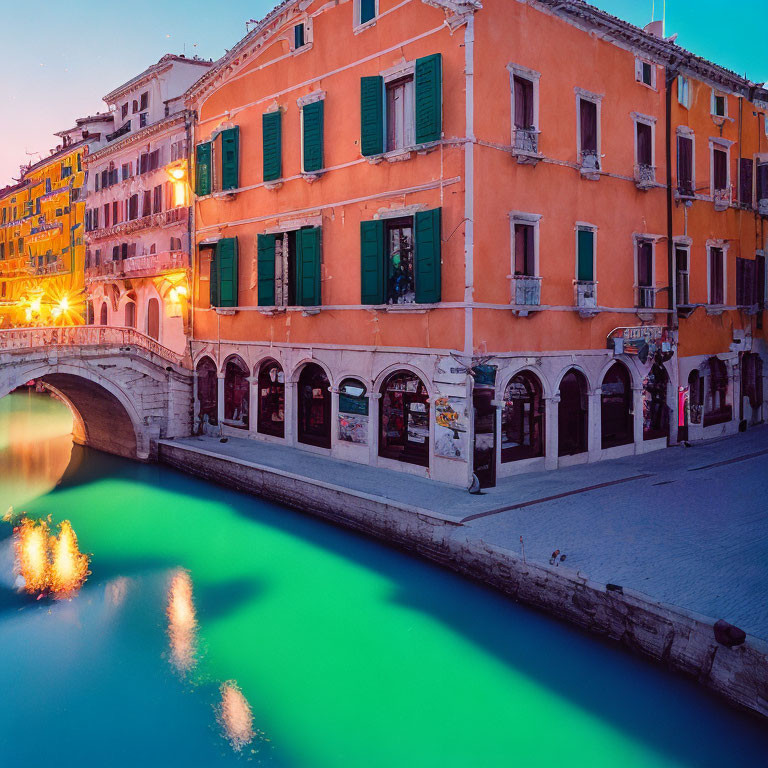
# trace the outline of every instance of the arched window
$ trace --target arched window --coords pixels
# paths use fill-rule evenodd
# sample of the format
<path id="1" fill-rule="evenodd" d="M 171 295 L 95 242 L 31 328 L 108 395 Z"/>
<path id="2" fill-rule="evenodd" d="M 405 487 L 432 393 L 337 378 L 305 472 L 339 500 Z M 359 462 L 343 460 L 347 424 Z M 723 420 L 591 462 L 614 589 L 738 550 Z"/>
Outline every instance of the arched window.
<path id="1" fill-rule="evenodd" d="M 587 382 L 583 374 L 575 369 L 570 369 L 561 380 L 559 391 L 560 399 L 558 410 L 558 451 L 560 456 L 578 454 L 587 451 L 588 428 L 587 421 L 588 412 L 587 393 Z"/>
<path id="2" fill-rule="evenodd" d="M 85 321 L 87 325 L 94 325 L 95 320 L 94 319 L 94 307 L 93 302 L 89 300 L 86 303 L 86 317 Z"/>
<path id="3" fill-rule="evenodd" d="M 298 384 L 298 440 L 303 443 L 326 448 L 331 448 L 331 401 L 330 384 L 325 372 L 318 364 L 308 363 L 301 371 Z"/>
<path id="4" fill-rule="evenodd" d="M 383 383 L 381 389 L 381 403 L 379 421 L 379 456 L 423 466 L 429 466 L 429 405 L 427 388 L 418 376 L 408 371 L 402 370 L 390 374 Z"/>
<path id="5" fill-rule="evenodd" d="M 249 391 L 248 370 L 241 358 L 233 357 L 225 365 L 224 392 L 224 423 L 230 426 L 247 429 L 249 424 Z"/>
<path id="6" fill-rule="evenodd" d="M 501 417 L 501 459 L 503 463 L 540 456 L 544 455 L 544 406 L 542 388 L 539 380 L 532 372 L 524 371 L 514 376 L 507 385 L 504 394 L 504 405 Z"/>
<path id="7" fill-rule="evenodd" d="M 108 309 L 106 301 L 101 304 L 100 313 L 100 325 L 106 326 L 108 322 Z"/>
<path id="8" fill-rule="evenodd" d="M 601 387 L 601 445 L 602 449 L 628 444 L 634 442 L 634 426 L 633 422 L 631 378 L 625 365 L 616 361 L 605 374 Z"/>
<path id="9" fill-rule="evenodd" d="M 198 364 L 196 368 L 196 374 L 198 409 L 201 431 L 205 432 L 205 425 L 218 425 L 218 382 L 216 365 L 210 358 L 205 357 Z"/>
<path id="10" fill-rule="evenodd" d="M 358 379 L 346 378 L 340 383 L 338 396 L 339 426 L 339 440 L 346 442 L 360 444 L 366 444 L 368 440 L 369 403 L 366 385 Z"/>
<path id="11" fill-rule="evenodd" d="M 742 397 L 747 397 L 750 405 L 753 410 L 760 408 L 763 402 L 763 364 L 762 359 L 759 354 L 753 353 L 745 353 L 742 358 L 742 364 L 741 368 L 742 376 Z"/>
<path id="12" fill-rule="evenodd" d="M 707 361 L 709 384 L 708 391 L 705 392 L 704 409 L 704 427 L 730 421 L 732 417 L 732 406 L 727 402 L 729 385 L 728 365 L 716 356 L 711 356 Z"/>
<path id="13" fill-rule="evenodd" d="M 155 339 L 159 339 L 160 331 L 160 309 L 159 300 L 153 297 L 149 299 L 147 306 L 147 335 Z"/>
<path id="14" fill-rule="evenodd" d="M 690 372 L 688 379 L 689 394 L 690 422 L 694 424 L 700 424 L 702 416 L 704 401 L 705 400 L 704 391 L 705 378 L 701 376 L 699 370 L 694 370 Z"/>
<path id="15" fill-rule="evenodd" d="M 667 405 L 667 375 L 662 365 L 657 363 L 652 366 L 644 381 L 643 398 L 643 439 L 648 440 L 667 437 L 669 433 L 669 409 Z"/>
<path id="16" fill-rule="evenodd" d="M 285 384 L 284 373 L 279 363 L 273 360 L 268 360 L 261 365 L 258 376 L 258 414 L 257 431 L 263 434 L 284 438 L 285 409 Z"/>
<path id="17" fill-rule="evenodd" d="M 131 328 L 135 328 L 136 322 L 136 305 L 134 301 L 129 301 L 125 304 L 124 313 L 124 323 L 125 327 Z"/>

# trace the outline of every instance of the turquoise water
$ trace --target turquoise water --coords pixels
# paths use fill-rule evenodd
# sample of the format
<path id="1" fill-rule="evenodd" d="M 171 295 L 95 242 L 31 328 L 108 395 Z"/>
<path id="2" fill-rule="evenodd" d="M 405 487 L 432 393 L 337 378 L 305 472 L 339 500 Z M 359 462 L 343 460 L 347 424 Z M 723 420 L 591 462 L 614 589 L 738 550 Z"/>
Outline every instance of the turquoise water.
<path id="1" fill-rule="evenodd" d="M 0 523 L 0 764 L 4 766 L 225 766 L 243 764 L 316 768 L 366 767 L 573 766 L 640 768 L 766 764 L 768 734 L 762 722 L 735 712 L 694 684 L 459 577 L 373 541 L 287 509 L 156 466 L 145 466 L 75 447 L 66 438 L 70 418 L 57 402 L 15 395 L 0 401 L 0 508 L 12 503 L 34 515 L 71 520 L 83 550 L 93 554 L 91 579 L 72 601 L 35 601 L 13 590 L 10 525 Z M 229 701 L 242 705 L 228 721 L 221 715 L 221 685 L 234 680 Z M 184 585 L 193 589 L 194 622 L 185 610 Z M 169 591 L 177 609 L 169 631 Z"/>

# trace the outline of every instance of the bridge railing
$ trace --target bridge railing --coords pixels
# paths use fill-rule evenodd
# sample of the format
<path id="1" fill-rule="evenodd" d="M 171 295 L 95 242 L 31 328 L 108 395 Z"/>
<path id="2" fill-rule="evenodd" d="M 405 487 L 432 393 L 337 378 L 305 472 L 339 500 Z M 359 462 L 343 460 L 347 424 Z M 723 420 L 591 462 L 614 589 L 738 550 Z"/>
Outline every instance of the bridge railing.
<path id="1" fill-rule="evenodd" d="M 183 356 L 163 346 L 156 340 L 132 328 L 86 325 L 38 328 L 19 328 L 0 330 L 0 351 L 58 347 L 121 346 L 138 346 L 168 361 L 181 366 L 184 360 Z"/>

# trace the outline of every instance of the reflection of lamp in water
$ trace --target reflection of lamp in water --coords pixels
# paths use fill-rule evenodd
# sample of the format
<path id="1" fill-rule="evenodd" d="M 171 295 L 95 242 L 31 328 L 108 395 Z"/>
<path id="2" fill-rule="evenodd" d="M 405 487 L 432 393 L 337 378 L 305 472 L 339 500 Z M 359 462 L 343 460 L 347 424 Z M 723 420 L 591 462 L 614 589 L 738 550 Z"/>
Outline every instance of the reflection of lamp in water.
<path id="1" fill-rule="evenodd" d="M 236 682 L 232 680 L 224 683 L 220 686 L 221 700 L 218 710 L 218 718 L 226 737 L 235 751 L 239 751 L 254 738 L 255 734 L 253 727 L 253 715 L 249 704 Z"/>
<path id="2" fill-rule="evenodd" d="M 189 573 L 180 569 L 172 578 L 168 594 L 168 600 L 167 613 L 169 625 L 169 634 L 172 664 L 180 671 L 185 672 L 192 668 L 196 662 L 196 639 L 197 625 L 192 594 L 192 583 Z"/>

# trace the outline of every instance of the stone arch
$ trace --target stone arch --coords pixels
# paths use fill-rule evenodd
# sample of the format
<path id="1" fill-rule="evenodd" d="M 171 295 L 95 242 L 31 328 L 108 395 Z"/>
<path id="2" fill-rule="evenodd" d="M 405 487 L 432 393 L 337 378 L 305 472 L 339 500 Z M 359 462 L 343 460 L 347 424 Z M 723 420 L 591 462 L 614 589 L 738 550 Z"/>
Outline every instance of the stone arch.
<path id="1" fill-rule="evenodd" d="M 379 457 L 424 467 L 429 467 L 433 439 L 431 405 L 432 399 L 426 377 L 405 366 L 394 365 L 377 383 L 376 393 L 378 402 L 377 450 Z M 402 379 L 418 379 L 414 386 L 410 386 L 411 382 L 397 381 L 398 377 Z"/>
<path id="2" fill-rule="evenodd" d="M 555 379 L 552 391 L 554 393 L 558 393 L 563 379 L 567 373 L 574 370 L 580 373 L 584 378 L 586 380 L 588 392 L 594 391 L 595 385 L 586 369 L 582 366 L 573 362 L 563 368 Z"/>
<path id="3" fill-rule="evenodd" d="M 634 442 L 633 376 L 630 367 L 621 360 L 615 359 L 601 372 L 600 383 L 601 392 L 600 399 L 600 414 L 601 448 L 605 449 L 629 444 Z"/>
<path id="4" fill-rule="evenodd" d="M 541 373 L 527 366 L 514 372 L 498 395 L 498 399 L 505 401 L 501 411 L 500 452 L 502 463 L 544 456 L 546 447 L 546 416 L 543 402 L 546 396 L 546 390 Z"/>
<path id="5" fill-rule="evenodd" d="M 134 459 L 147 459 L 150 455 L 150 436 L 131 398 L 111 381 L 91 370 L 84 370 L 79 366 L 60 363 L 56 365 L 37 365 L 14 370 L 8 383 L 0 389 L 1 397 L 32 380 L 39 380 L 52 387 L 63 396 L 79 416 L 84 433 L 84 443 L 96 449 Z"/>
<path id="6" fill-rule="evenodd" d="M 393 373 L 400 370 L 407 371 L 419 377 L 425 386 L 427 390 L 430 401 L 434 398 L 434 390 L 430 378 L 419 368 L 408 363 L 396 363 L 386 367 L 375 376 L 371 390 L 373 392 L 380 392 L 382 386 L 385 380 Z"/>
<path id="7" fill-rule="evenodd" d="M 335 383 L 334 378 L 327 364 L 315 358 L 308 358 L 303 358 L 293 366 L 289 379 L 288 379 L 290 383 L 298 383 L 299 378 L 304 367 L 309 364 L 315 364 L 323 369 L 331 387 L 333 387 Z"/>
<path id="8" fill-rule="evenodd" d="M 563 372 L 558 381 L 558 392 L 560 399 L 558 407 L 558 451 L 560 456 L 565 456 L 583 453 L 588 450 L 589 432 L 589 409 L 588 396 L 590 384 L 586 374 L 579 366 L 571 365 Z"/>
<path id="9" fill-rule="evenodd" d="M 512 379 L 522 373 L 527 372 L 533 375 L 538 379 L 543 391 L 543 396 L 545 399 L 551 397 L 557 391 L 557 387 L 553 388 L 541 369 L 531 365 L 526 365 L 515 369 L 508 369 L 504 372 L 505 376 L 497 382 L 495 395 L 498 399 L 502 399 L 505 391 Z"/>

